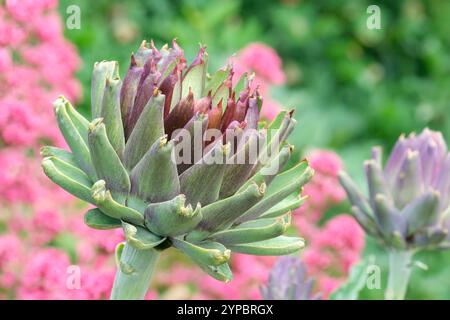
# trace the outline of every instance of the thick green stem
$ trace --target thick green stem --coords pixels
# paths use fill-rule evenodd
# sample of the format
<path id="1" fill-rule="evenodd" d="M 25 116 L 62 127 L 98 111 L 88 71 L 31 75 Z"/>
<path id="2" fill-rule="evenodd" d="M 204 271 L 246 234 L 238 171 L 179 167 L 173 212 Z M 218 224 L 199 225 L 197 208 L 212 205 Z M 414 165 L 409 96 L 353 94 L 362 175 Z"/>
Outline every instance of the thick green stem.
<path id="1" fill-rule="evenodd" d="M 412 265 L 412 260 L 413 252 L 409 251 L 389 250 L 389 275 L 387 288 L 385 294 L 385 298 L 388 300 L 403 300 L 405 296 L 409 280 L 411 273 Z"/>
<path id="2" fill-rule="evenodd" d="M 118 259 L 118 263 L 116 275 L 110 299 L 113 300 L 140 300 L 144 299 L 150 284 L 151 277 L 157 261 L 160 254 L 159 251 L 153 249 L 145 250 L 139 250 L 127 244 L 125 244 Z"/>

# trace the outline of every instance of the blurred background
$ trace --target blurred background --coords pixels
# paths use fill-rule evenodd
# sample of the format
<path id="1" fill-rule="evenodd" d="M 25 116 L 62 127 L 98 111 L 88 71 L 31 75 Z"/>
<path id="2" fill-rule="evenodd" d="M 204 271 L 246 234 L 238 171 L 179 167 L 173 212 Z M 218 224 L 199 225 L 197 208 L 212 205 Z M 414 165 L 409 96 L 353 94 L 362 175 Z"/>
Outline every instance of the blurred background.
<path id="1" fill-rule="evenodd" d="M 283 81 L 270 83 L 270 99 L 285 109 L 296 108 L 295 118 L 300 122 L 289 141 L 296 146 L 296 159 L 310 155 L 318 157 L 318 167 L 324 165 L 324 179 L 334 179 L 327 189 L 334 201 L 317 199 L 328 203 L 320 207 L 320 216 L 313 222 L 322 229 L 339 214 L 349 211 L 349 206 L 342 196 L 334 196 L 338 187 L 333 170 L 329 171 L 329 166 L 344 167 L 363 186 L 362 162 L 369 157 L 372 145 L 381 145 L 389 151 L 401 133 L 418 132 L 425 127 L 442 131 L 448 143 L 450 139 L 450 2 L 434 0 L 375 1 L 289 0 L 172 0 L 168 1 L 60 0 L 58 6 L 48 1 L 43 11 L 48 10 L 60 17 L 61 35 L 73 50 L 74 67 L 66 72 L 77 83 L 70 87 L 63 78 L 54 81 L 55 91 L 71 92 L 74 103 L 84 115 L 89 115 L 91 70 L 94 62 L 102 60 L 118 60 L 122 78 L 127 68 L 131 51 L 135 51 L 143 39 L 153 39 L 158 47 L 176 38 L 184 50 L 189 62 L 197 52 L 199 42 L 207 45 L 209 56 L 209 70 L 213 71 L 226 63 L 228 57 L 234 54 L 238 56 L 251 44 L 260 43 L 273 48 L 282 61 Z M 450 299 L 449 251 L 418 254 L 418 259 L 429 267 L 426 271 L 418 268 L 414 270 L 407 298 L 426 299 L 439 298 Z M 85 237 L 88 231 L 75 231 L 69 227 L 44 243 L 47 247 L 64 249 L 70 261 L 80 260 L 80 249 L 86 256 L 94 253 L 74 247 L 74 238 Z M 167 297 L 191 297 L 192 287 L 202 281 L 181 274 L 176 286 L 167 279 L 159 280 L 160 292 Z M 386 280 L 386 259 L 384 251 L 369 239 L 365 239 L 365 244 L 358 254 L 361 259 L 374 256 L 383 273 L 383 287 Z M 26 294 L 36 289 L 34 284 L 24 289 L 19 280 L 9 280 L 17 283 L 9 287 L 3 283 L 3 295 L 8 298 L 28 298 L 39 297 Z M 366 10 L 370 4 L 377 4 L 381 10 L 381 29 L 369 30 L 365 24 L 370 15 Z M 8 234 L 9 225 L 16 210 L 24 211 L 22 202 L 20 209 L 3 199 L 2 213 L 4 234 Z M 81 16 L 79 29 L 68 29 L 65 25 L 70 5 L 79 6 Z M 364 288 L 359 298 L 382 298 L 383 290 Z M 109 246 L 95 241 L 96 250 L 107 253 L 114 241 Z M 203 284 L 200 292 L 213 292 L 213 284 Z M 12 53 L 18 46 L 10 43 L 4 47 Z M 85 262 L 93 268 L 98 263 L 87 257 Z M 20 59 L 12 54 L 12 62 L 20 65 Z M 8 7 L 0 17 L 7 22 Z M 217 297 L 218 292 L 210 296 L 204 294 L 197 297 Z M 184 282 L 192 282 L 186 287 L 177 286 Z M 67 54 L 58 63 L 67 63 Z M 27 151 L 27 157 L 34 157 L 33 151 Z M 13 143 L 2 142 L 4 149 Z M 244 271 L 241 285 L 246 282 Z M 88 240 L 87 247 L 95 246 Z M 51 114 L 50 101 L 47 112 Z M 0 45 L 2 36 L 0 21 Z M 95 298 L 103 297 L 100 292 Z"/>

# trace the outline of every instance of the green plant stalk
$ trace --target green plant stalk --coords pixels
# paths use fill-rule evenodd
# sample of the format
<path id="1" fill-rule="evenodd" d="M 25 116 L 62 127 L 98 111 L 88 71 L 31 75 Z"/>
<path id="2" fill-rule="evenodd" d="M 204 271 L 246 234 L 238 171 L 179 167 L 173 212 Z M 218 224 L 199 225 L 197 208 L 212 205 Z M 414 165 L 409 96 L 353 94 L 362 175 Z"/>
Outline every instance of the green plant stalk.
<path id="1" fill-rule="evenodd" d="M 126 243 L 119 258 L 116 275 L 110 298 L 112 300 L 143 300 L 148 290 L 153 272 L 160 254 L 160 252 L 154 249 L 144 250 L 139 250 Z"/>
<path id="2" fill-rule="evenodd" d="M 409 250 L 405 250 L 405 251 L 393 249 L 389 251 L 389 274 L 387 288 L 385 292 L 385 300 L 403 300 L 405 296 L 412 269 L 412 257 L 414 252 Z"/>

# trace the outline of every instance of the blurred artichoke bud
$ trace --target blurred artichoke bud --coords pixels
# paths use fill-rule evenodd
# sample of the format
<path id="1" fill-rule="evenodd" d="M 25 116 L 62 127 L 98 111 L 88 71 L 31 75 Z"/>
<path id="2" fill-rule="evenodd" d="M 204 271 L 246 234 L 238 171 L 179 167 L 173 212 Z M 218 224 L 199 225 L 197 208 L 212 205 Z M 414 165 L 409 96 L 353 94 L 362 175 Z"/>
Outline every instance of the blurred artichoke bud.
<path id="1" fill-rule="evenodd" d="M 364 197 L 345 172 L 340 172 L 340 180 L 353 206 L 352 210 L 355 217 L 366 231 L 386 246 L 401 250 L 412 249 L 421 249 L 446 248 L 450 247 L 450 239 L 448 235 L 450 224 L 450 156 L 447 150 L 447 146 L 441 134 L 425 128 L 420 135 L 411 134 L 406 138 L 402 135 L 397 142 L 383 170 L 381 148 L 374 148 L 372 159 L 365 161 L 365 168 L 369 194 L 368 198 Z"/>
<path id="2" fill-rule="evenodd" d="M 313 176 L 312 170 L 304 160 L 286 172 L 285 167 L 293 150 L 285 141 L 296 122 L 292 117 L 292 112 L 282 112 L 270 125 L 263 127 L 258 124 L 262 100 L 257 90 L 251 90 L 250 78 L 232 87 L 233 70 L 230 65 L 211 75 L 207 74 L 207 54 L 204 46 L 190 65 L 186 66 L 183 51 L 174 40 L 171 49 L 166 45 L 160 50 L 144 42 L 133 56 L 123 81 L 119 78 L 118 63 L 105 61 L 94 64 L 92 85 L 92 122 L 85 120 L 63 96 L 54 103 L 57 120 L 72 153 L 51 147 L 44 148 L 42 154 L 46 157 L 43 162 L 44 171 L 51 180 L 75 196 L 96 206 L 85 215 L 85 223 L 97 229 L 123 228 L 127 243 L 123 256 L 133 257 L 133 249 L 140 251 L 156 249 L 160 251 L 172 246 L 182 251 L 211 276 L 222 281 L 230 281 L 232 277 L 228 264 L 231 251 L 260 255 L 285 255 L 304 247 L 302 238 L 282 236 L 290 222 L 290 212 L 303 203 L 304 199 L 299 196 L 302 188 Z M 124 277 L 135 277 L 137 273 L 128 271 L 137 268 L 119 257 L 117 262 Z"/>
<path id="3" fill-rule="evenodd" d="M 261 287 L 260 291 L 263 299 L 268 300 L 317 300 L 321 299 L 321 293 L 313 294 L 314 279 L 308 278 L 306 268 L 302 261 L 299 258 L 291 256 L 286 256 L 278 259 L 270 273 L 267 285 Z"/>

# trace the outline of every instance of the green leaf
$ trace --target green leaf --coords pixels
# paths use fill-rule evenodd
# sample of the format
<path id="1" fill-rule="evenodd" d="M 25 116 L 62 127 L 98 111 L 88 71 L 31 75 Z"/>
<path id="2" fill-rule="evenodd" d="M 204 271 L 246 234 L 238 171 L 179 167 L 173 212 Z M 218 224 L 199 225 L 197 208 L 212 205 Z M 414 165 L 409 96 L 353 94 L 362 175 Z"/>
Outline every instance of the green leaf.
<path id="1" fill-rule="evenodd" d="M 120 97 L 120 91 L 122 83 L 119 79 L 107 79 L 102 104 L 101 116 L 105 125 L 107 135 L 108 139 L 119 157 L 122 158 L 123 156 L 125 145 L 125 139 L 121 114 Z"/>
<path id="2" fill-rule="evenodd" d="M 50 157 L 45 158 L 51 161 L 57 170 L 58 170 L 63 173 L 67 176 L 83 185 L 90 186 L 92 183 L 89 177 L 80 169 L 78 167 L 71 164 L 65 161 L 54 156 Z"/>
<path id="3" fill-rule="evenodd" d="M 263 196 L 265 191 L 265 184 L 260 185 L 252 184 L 244 191 L 240 193 L 208 205 L 202 208 L 203 219 L 198 226 L 197 229 L 211 232 L 219 231 L 228 227 L 247 210 L 260 200 Z"/>
<path id="4" fill-rule="evenodd" d="M 157 235 L 166 236 L 175 236 L 187 233 L 195 228 L 202 219 L 201 208 L 200 204 L 198 203 L 194 210 L 190 204 L 185 207 L 186 198 L 184 195 L 180 195 L 166 202 L 149 204 L 145 211 L 145 224 L 148 229 Z"/>
<path id="5" fill-rule="evenodd" d="M 214 266 L 218 266 L 228 262 L 230 258 L 231 251 L 226 248 L 221 244 L 216 242 L 206 241 L 195 245 L 191 243 L 175 238 L 171 238 L 174 247 L 180 250 L 190 257 L 193 261 L 202 265 Z"/>
<path id="6" fill-rule="evenodd" d="M 292 181 L 301 177 L 307 180 L 305 183 L 311 179 L 314 172 L 309 166 L 309 164 L 306 160 L 302 160 L 293 167 L 281 173 L 275 177 L 270 185 L 267 190 L 266 195 L 270 195 L 274 194 L 284 187 L 292 183 Z"/>
<path id="7" fill-rule="evenodd" d="M 272 159 L 269 163 L 264 166 L 245 183 L 237 192 L 241 192 L 249 185 L 253 182 L 260 184 L 264 182 L 268 187 L 273 180 L 279 173 L 283 168 L 290 158 L 293 150 L 293 147 L 289 145 L 285 145 L 281 150 L 276 157 Z"/>
<path id="8" fill-rule="evenodd" d="M 277 117 L 269 126 L 267 133 L 267 142 L 265 148 L 261 151 L 261 155 L 267 157 L 267 155 L 270 157 L 274 156 L 279 149 L 279 147 L 282 143 L 289 135 L 293 130 L 297 122 L 292 116 L 293 112 L 281 113 L 279 116 L 283 115 L 282 119 L 280 124 L 278 124 L 279 118 Z"/>
<path id="9" fill-rule="evenodd" d="M 226 80 L 229 75 L 230 71 L 229 65 L 218 70 L 208 79 L 204 90 L 202 94 L 202 96 L 206 96 L 210 90 L 212 93 L 212 95 L 214 95 L 219 87 L 222 83 L 222 82 Z"/>
<path id="10" fill-rule="evenodd" d="M 275 117 L 276 118 L 272 120 L 268 126 L 268 129 L 272 129 L 274 130 L 279 129 L 282 123 L 284 118 L 285 118 L 287 112 L 286 111 L 282 111 Z"/>
<path id="11" fill-rule="evenodd" d="M 246 72 L 244 73 L 243 73 L 238 81 L 235 86 L 233 90 L 239 95 L 239 93 L 243 91 L 245 87 L 248 76 L 248 73 Z"/>
<path id="12" fill-rule="evenodd" d="M 144 224 L 144 218 L 143 214 L 129 207 L 123 205 L 114 200 L 112 196 L 110 191 L 106 189 L 106 184 L 104 180 L 99 180 L 93 185 L 91 190 L 92 194 L 92 198 L 99 209 L 104 213 L 109 216 L 113 218 L 122 220 L 130 222 L 135 224 L 142 225 Z"/>
<path id="13" fill-rule="evenodd" d="M 223 177 L 226 167 L 225 163 L 227 155 L 229 152 L 229 145 L 223 145 L 219 143 L 198 162 L 182 173 L 179 178 L 180 182 L 180 192 L 186 195 L 187 202 L 193 205 L 197 204 L 199 202 L 204 206 L 218 200 L 220 188 L 222 184 Z"/>
<path id="14" fill-rule="evenodd" d="M 233 228 L 213 234 L 210 238 L 226 245 L 256 242 L 265 240 L 275 238 L 281 235 L 286 231 L 290 224 L 291 220 L 290 214 L 281 217 L 275 218 L 261 219 L 243 223 Z"/>
<path id="15" fill-rule="evenodd" d="M 87 145 L 88 141 L 88 131 L 89 121 L 85 118 L 79 113 L 76 110 L 68 100 L 63 96 L 59 97 L 64 101 L 66 108 L 67 113 L 70 119 L 81 136 Z"/>
<path id="16" fill-rule="evenodd" d="M 295 252 L 301 249 L 305 246 L 304 240 L 300 238 L 296 237 L 279 236 L 279 237 L 274 238 L 262 241 L 244 244 L 228 245 L 228 248 L 235 252 L 254 255 L 263 256 L 272 256 L 287 255 Z"/>
<path id="17" fill-rule="evenodd" d="M 364 165 L 367 177 L 368 186 L 371 203 L 374 208 L 375 204 L 375 200 L 377 195 L 383 195 L 389 203 L 393 203 L 391 195 L 385 181 L 383 172 L 380 167 L 375 160 L 372 159 L 365 161 Z"/>
<path id="18" fill-rule="evenodd" d="M 131 134 L 126 143 L 124 154 L 124 165 L 130 170 L 132 170 L 150 148 L 154 142 L 164 135 L 164 129 L 163 116 L 165 96 L 159 93 L 159 90 L 156 96 L 152 97 L 144 108 Z"/>
<path id="19" fill-rule="evenodd" d="M 154 142 L 152 146 L 138 164 L 133 169 L 130 174 L 132 183 L 131 193 L 140 197 L 150 203 L 155 203 L 165 201 L 172 199 L 180 193 L 180 188 L 177 168 L 174 155 L 174 144 L 172 140 L 168 142 L 165 136 Z"/>
<path id="20" fill-rule="evenodd" d="M 148 230 L 142 227 L 134 225 L 124 222 L 122 224 L 126 240 L 130 245 L 139 250 L 146 250 L 151 249 L 162 243 L 165 239 L 164 237 L 160 237 L 152 233 Z"/>
<path id="21" fill-rule="evenodd" d="M 78 164 L 73 154 L 68 151 L 56 147 L 50 146 L 45 146 L 41 148 L 40 153 L 43 158 L 47 157 L 51 157 L 53 156 L 58 158 L 75 167 L 78 167 Z"/>
<path id="22" fill-rule="evenodd" d="M 92 117 L 93 119 L 101 117 L 102 102 L 104 91 L 106 84 L 106 80 L 116 78 L 118 77 L 118 61 L 101 61 L 101 62 L 95 62 L 92 74 L 91 87 L 91 105 Z"/>
<path id="23" fill-rule="evenodd" d="M 279 216 L 289 211 L 290 211 L 294 210 L 298 208 L 307 200 L 308 196 L 301 197 L 301 196 L 295 194 L 291 194 L 280 202 L 271 208 L 260 215 L 260 218 L 274 218 Z"/>
<path id="24" fill-rule="evenodd" d="M 215 279 L 223 282 L 227 283 L 231 281 L 233 277 L 231 270 L 228 263 L 225 263 L 218 266 L 212 266 L 197 262 L 197 264 L 202 270 Z"/>
<path id="25" fill-rule="evenodd" d="M 273 207 L 293 193 L 298 196 L 302 187 L 313 177 L 314 171 L 308 166 L 301 175 L 296 177 L 296 176 L 289 175 L 290 179 L 286 181 L 286 184 L 282 184 L 278 185 L 279 181 L 284 181 L 284 179 L 279 180 L 278 182 L 276 181 L 278 177 L 274 180 L 264 198 L 239 217 L 238 222 L 250 221 L 259 217 L 265 212 Z"/>
<path id="26" fill-rule="evenodd" d="M 425 190 L 423 182 L 421 158 L 418 151 L 408 151 L 394 182 L 393 190 L 395 190 L 395 198 L 394 196 L 395 205 L 399 208 L 403 208 L 418 197 L 420 197 Z M 381 168 L 378 164 L 377 168 Z"/>
<path id="27" fill-rule="evenodd" d="M 115 249 L 115 259 L 116 265 L 120 270 L 123 273 L 127 275 L 131 275 L 135 270 L 134 269 L 130 264 L 122 262 L 121 258 L 123 251 L 125 247 L 125 242 L 122 242 L 118 244 Z"/>
<path id="28" fill-rule="evenodd" d="M 214 94 L 212 98 L 212 106 L 217 106 L 220 101 L 222 101 L 222 109 L 224 109 L 226 105 L 228 97 L 229 97 L 229 88 L 227 82 L 229 80 L 226 80 L 222 82 L 222 83 L 218 88 Z"/>
<path id="29" fill-rule="evenodd" d="M 265 136 L 256 131 L 251 130 L 249 134 L 244 136 L 240 141 L 243 145 L 231 158 L 227 159 L 227 163 L 219 196 L 222 199 L 232 195 L 247 181 L 253 170 L 257 162 L 257 149 L 265 143 Z M 259 182 L 258 186 L 263 182 Z M 244 139 L 246 140 L 244 144 Z"/>
<path id="30" fill-rule="evenodd" d="M 399 234 L 403 234 L 403 228 L 407 228 L 403 221 L 404 217 L 400 216 L 397 210 L 384 194 L 377 194 L 374 199 L 375 209 L 375 219 L 380 231 L 384 234 L 387 239 L 391 238 L 396 231 Z"/>
<path id="31" fill-rule="evenodd" d="M 96 176 L 87 144 L 70 118 L 67 111 L 66 105 L 66 101 L 64 97 L 59 97 L 54 103 L 54 110 L 60 130 L 64 137 L 79 165 L 88 176 L 95 178 Z"/>
<path id="32" fill-rule="evenodd" d="M 112 218 L 108 216 L 101 212 L 98 208 L 94 208 L 87 211 L 84 217 L 84 220 L 85 224 L 92 228 L 100 230 L 106 230 L 118 228 L 122 226 L 122 222 L 120 220 Z"/>
<path id="33" fill-rule="evenodd" d="M 206 81 L 207 65 L 207 52 L 202 53 L 203 48 L 201 48 L 198 57 L 199 61 L 195 61 L 196 64 L 189 67 L 184 76 L 182 80 L 182 98 L 186 97 L 191 89 L 195 100 L 200 99 L 204 90 L 205 85 Z"/>
<path id="34" fill-rule="evenodd" d="M 174 87 L 172 95 L 171 103 L 169 111 L 169 114 L 181 100 L 182 92 L 181 93 L 182 88 L 181 83 L 181 78 L 179 78 L 175 84 Z"/>
<path id="35" fill-rule="evenodd" d="M 89 132 L 89 147 L 93 163 L 96 171 L 99 178 L 105 181 L 107 188 L 113 192 L 114 196 L 118 199 L 129 193 L 130 189 L 130 179 L 126 170 L 123 166 L 119 157 L 107 137 L 105 125 L 103 124 L 101 119 L 97 119 L 90 123 Z M 122 199 L 118 202 L 123 202 Z"/>
<path id="36" fill-rule="evenodd" d="M 86 183 L 85 179 L 78 181 L 78 176 L 71 176 L 72 170 L 63 171 L 61 166 L 58 168 L 52 160 L 52 157 L 43 159 L 42 163 L 42 167 L 45 174 L 55 183 L 68 192 L 82 200 L 90 203 L 94 203 L 90 193 L 91 184 Z"/>

